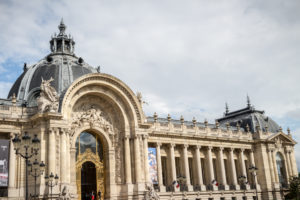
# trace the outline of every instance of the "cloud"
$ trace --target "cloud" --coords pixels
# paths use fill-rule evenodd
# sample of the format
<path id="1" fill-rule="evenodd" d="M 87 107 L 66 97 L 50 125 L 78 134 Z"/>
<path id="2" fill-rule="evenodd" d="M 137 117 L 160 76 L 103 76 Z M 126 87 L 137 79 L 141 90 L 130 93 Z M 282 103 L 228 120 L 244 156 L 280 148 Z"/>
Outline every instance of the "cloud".
<path id="1" fill-rule="evenodd" d="M 182 115 L 187 119 L 191 119 L 194 115 L 200 122 L 206 118 L 212 122 L 223 115 L 225 101 L 228 102 L 230 111 L 244 107 L 246 103 L 246 93 L 250 95 L 251 101 L 257 109 L 265 110 L 267 115 L 277 119 L 285 118 L 299 120 L 300 106 L 300 86 L 299 82 L 300 66 L 300 22 L 299 1 L 295 0 L 287 1 L 280 0 L 252 1 L 203 1 L 193 0 L 184 2 L 175 0 L 165 1 L 103 1 L 94 0 L 80 1 L 21 1 L 13 0 L 8 2 L 1 1 L 0 6 L 1 13 L 0 22 L 1 29 L 0 40 L 0 66 L 4 66 L 9 60 L 19 64 L 4 72 L 0 70 L 0 78 L 10 82 L 7 77 L 16 77 L 16 74 L 21 74 L 23 62 L 35 63 L 49 53 L 49 42 L 51 34 L 55 33 L 59 22 L 62 16 L 67 26 L 66 33 L 71 33 L 76 42 L 75 50 L 76 54 L 95 67 L 101 65 L 104 72 L 118 77 L 131 87 L 133 91 L 141 91 L 145 99 L 150 104 L 144 106 L 146 115 L 152 115 L 156 111 L 160 117 L 170 113 L 177 119 Z M 295 130 L 300 126 L 294 125 Z M 0 92 L 9 92 L 4 89 Z M 283 119 L 284 124 L 289 122 Z"/>
<path id="2" fill-rule="evenodd" d="M 0 98 L 6 98 L 10 88 L 12 87 L 12 83 L 10 82 L 6 82 L 0 81 Z"/>

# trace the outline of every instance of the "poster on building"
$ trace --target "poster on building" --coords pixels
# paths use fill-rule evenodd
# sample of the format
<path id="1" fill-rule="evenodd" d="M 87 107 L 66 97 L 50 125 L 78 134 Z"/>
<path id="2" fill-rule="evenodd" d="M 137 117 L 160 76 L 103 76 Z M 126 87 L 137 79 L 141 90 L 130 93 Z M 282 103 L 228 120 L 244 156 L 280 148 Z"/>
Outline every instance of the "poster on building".
<path id="1" fill-rule="evenodd" d="M 157 175 L 157 169 L 156 152 L 156 148 L 149 147 L 148 150 L 148 158 L 149 168 L 149 172 L 150 178 L 152 182 L 152 184 L 158 184 Z"/>
<path id="2" fill-rule="evenodd" d="M 0 139 L 0 187 L 4 187 L 8 186 L 8 172 L 9 148 L 9 140 L 6 140 Z"/>

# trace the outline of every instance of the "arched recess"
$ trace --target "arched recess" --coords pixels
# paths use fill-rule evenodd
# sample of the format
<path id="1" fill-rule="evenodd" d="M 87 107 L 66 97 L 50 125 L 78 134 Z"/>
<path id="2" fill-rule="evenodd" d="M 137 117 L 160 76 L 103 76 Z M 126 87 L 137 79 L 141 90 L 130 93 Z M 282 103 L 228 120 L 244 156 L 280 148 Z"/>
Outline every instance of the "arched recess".
<path id="1" fill-rule="evenodd" d="M 278 175 L 280 185 L 283 187 L 286 187 L 288 182 L 288 178 L 287 174 L 286 163 L 284 157 L 281 152 L 277 152 L 276 155 L 276 167 Z"/>
<path id="2" fill-rule="evenodd" d="M 115 173 L 114 163 L 115 159 L 115 154 L 113 146 L 112 148 L 112 143 L 110 139 L 103 129 L 99 128 L 100 127 L 95 127 L 91 130 L 89 126 L 83 126 L 83 127 L 76 129 L 75 133 L 74 134 L 74 140 L 71 141 L 71 148 L 76 150 L 74 154 L 72 155 L 71 159 L 73 160 L 74 164 L 74 172 L 77 172 L 73 174 L 72 175 L 73 177 L 76 173 L 76 178 L 72 179 L 75 181 L 72 183 L 70 183 L 77 187 L 76 188 L 77 193 L 81 191 L 79 190 L 78 192 L 78 167 L 87 161 L 94 163 L 97 167 L 95 168 L 100 167 L 100 169 L 96 169 L 103 171 L 105 179 L 104 180 L 104 187 L 103 185 L 104 190 L 101 190 L 101 192 L 105 191 L 105 198 L 109 198 L 110 197 L 113 190 L 114 190 L 113 186 L 115 183 L 115 176 L 113 176 Z M 101 161 L 103 165 L 99 165 L 100 161 L 97 161 L 96 156 L 92 154 L 89 150 L 87 152 L 83 152 L 85 157 L 84 159 L 76 160 L 78 159 L 78 155 L 77 154 L 78 150 L 76 147 L 76 142 L 80 134 L 84 133 L 85 132 L 92 134 L 95 138 L 100 140 L 102 145 L 103 151 L 103 158 Z M 84 157 L 79 157 L 82 158 Z M 79 196 L 80 198 L 80 193 Z"/>

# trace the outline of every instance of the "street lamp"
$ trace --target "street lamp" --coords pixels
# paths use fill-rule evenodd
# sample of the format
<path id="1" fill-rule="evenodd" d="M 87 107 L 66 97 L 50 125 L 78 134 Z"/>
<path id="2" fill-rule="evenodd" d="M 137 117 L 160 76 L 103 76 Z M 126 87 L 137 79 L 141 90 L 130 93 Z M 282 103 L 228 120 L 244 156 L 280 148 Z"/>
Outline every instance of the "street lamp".
<path id="1" fill-rule="evenodd" d="M 50 193 L 50 199 L 52 200 L 52 188 L 58 184 L 58 180 L 59 178 L 57 174 L 54 176 L 52 172 L 51 173 L 48 178 L 47 174 L 45 177 L 46 181 L 46 185 L 49 187 L 50 187 L 51 192 Z"/>
<path id="2" fill-rule="evenodd" d="M 259 169 L 255 166 L 253 165 L 250 167 L 249 168 L 250 173 L 254 176 L 253 177 L 255 183 L 256 195 L 256 200 L 258 200 L 257 188 L 257 184 L 255 180 L 256 180 L 256 175 L 257 175 L 256 173 L 258 170 Z"/>
<path id="3" fill-rule="evenodd" d="M 38 154 L 39 149 L 39 145 L 40 141 L 35 133 L 33 140 L 31 140 L 31 138 L 26 131 L 23 136 L 20 138 L 17 133 L 15 136 L 12 140 L 13 143 L 15 147 L 16 155 L 18 155 L 25 159 L 25 175 L 26 183 L 25 188 L 26 186 L 25 195 L 26 193 L 25 199 L 28 200 L 28 162 L 31 157 Z M 31 152 L 29 151 L 31 148 Z"/>
<path id="4" fill-rule="evenodd" d="M 36 183 L 37 177 L 41 176 L 43 174 L 45 167 L 45 165 L 43 161 L 40 163 L 39 163 L 36 158 L 35 161 L 31 164 L 32 163 L 28 162 L 28 167 L 31 167 L 29 174 L 34 177 L 34 198 L 38 197 L 37 196 L 36 187 Z"/>
<path id="5" fill-rule="evenodd" d="M 246 194 L 246 187 L 245 182 L 247 178 L 245 178 L 247 177 L 243 175 L 238 178 L 241 183 L 243 184 L 244 190 L 244 195 L 243 199 L 245 199 L 245 194 L 246 196 L 245 192 Z"/>

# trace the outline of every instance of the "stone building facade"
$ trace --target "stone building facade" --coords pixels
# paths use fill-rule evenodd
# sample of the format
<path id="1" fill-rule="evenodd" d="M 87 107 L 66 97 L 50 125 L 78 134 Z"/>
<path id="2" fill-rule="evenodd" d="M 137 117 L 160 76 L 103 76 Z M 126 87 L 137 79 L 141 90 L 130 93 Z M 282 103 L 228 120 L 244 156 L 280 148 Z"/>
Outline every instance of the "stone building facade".
<path id="1" fill-rule="evenodd" d="M 0 139 L 10 141 L 8 157 L 9 163 L 7 187 L 4 185 L 1 189 L 3 194 L 10 199 L 25 198 L 25 164 L 23 159 L 15 154 L 14 145 L 10 140 L 17 134 L 21 135 L 28 132 L 31 137 L 36 133 L 41 141 L 39 145 L 40 152 L 36 157 L 39 161 L 44 161 L 46 165 L 45 174 L 38 178 L 36 187 L 40 198 L 49 198 L 49 189 L 45 183 L 44 175 L 52 173 L 59 175 L 58 185 L 53 188 L 53 197 L 63 199 L 87 199 L 92 191 L 96 194 L 101 193 L 101 199 L 174 199 L 229 200 L 256 199 L 282 199 L 291 177 L 298 175 L 294 152 L 295 143 L 288 129 L 286 134 L 274 121 L 252 106 L 249 99 L 246 108 L 232 112 L 227 111 L 213 125 L 207 122 L 187 121 L 182 117 L 177 121 L 169 117 L 160 119 L 156 113 L 151 117 L 145 117 L 142 107 L 142 99 L 140 94 L 134 94 L 130 88 L 120 80 L 88 65 L 84 60 L 74 54 L 75 43 L 72 37 L 65 34 L 66 27 L 62 21 L 59 27 L 59 34 L 52 37 L 50 43 L 51 53 L 36 64 L 30 66 L 24 65 L 24 70 L 11 89 L 7 99 L 0 99 Z M 29 192 L 33 195 L 34 187 L 33 178 L 29 175 Z M 251 172 L 251 167 L 257 167 L 257 172 Z"/>

